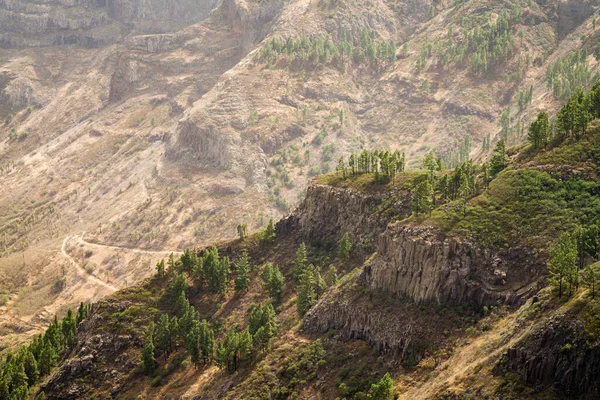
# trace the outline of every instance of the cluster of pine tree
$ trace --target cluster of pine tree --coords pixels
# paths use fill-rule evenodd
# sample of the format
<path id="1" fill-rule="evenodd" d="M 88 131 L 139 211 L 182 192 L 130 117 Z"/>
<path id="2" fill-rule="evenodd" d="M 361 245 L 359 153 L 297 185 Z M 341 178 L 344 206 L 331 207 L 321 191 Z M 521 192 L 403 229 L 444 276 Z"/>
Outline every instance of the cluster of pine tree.
<path id="1" fill-rule="evenodd" d="M 456 149 L 451 151 L 446 155 L 442 157 L 444 161 L 446 168 L 453 169 L 470 159 L 470 155 L 472 148 L 472 135 L 465 135 L 462 141 L 458 145 Z"/>
<path id="2" fill-rule="evenodd" d="M 319 299 L 323 294 L 327 288 L 337 283 L 338 276 L 336 267 L 332 264 L 328 267 L 325 277 L 322 273 L 322 268 L 318 267 L 311 263 L 308 263 L 306 245 L 302 242 L 296 253 L 293 266 L 293 274 L 296 284 L 297 301 L 296 303 L 298 316 L 303 316 Z M 346 232 L 343 236 L 338 245 L 339 256 L 342 258 L 348 258 L 352 247 L 348 234 Z"/>
<path id="3" fill-rule="evenodd" d="M 443 67 L 447 65 L 462 65 L 466 59 L 474 73 L 478 74 L 487 72 L 493 67 L 502 64 L 514 55 L 515 45 L 513 33 L 513 26 L 521 21 L 522 12 L 517 7 L 510 14 L 505 10 L 500 13 L 495 20 L 489 15 L 484 23 L 470 27 L 473 23 L 466 19 L 458 34 L 451 26 L 444 41 L 439 39 L 433 43 L 427 42 L 424 46 L 417 60 L 417 69 L 421 70 L 425 65 L 427 59 L 435 55 L 438 67 Z M 479 21 L 475 17 L 470 21 Z"/>
<path id="4" fill-rule="evenodd" d="M 427 171 L 427 174 L 419 176 L 413 183 L 411 191 L 412 195 L 412 212 L 416 215 L 430 212 L 438 203 L 442 203 L 459 198 L 463 198 L 466 205 L 466 199 L 472 195 L 476 188 L 475 181 L 476 172 L 473 163 L 469 161 L 456 168 L 452 174 L 441 173 L 444 171 L 444 164 L 442 158 L 435 158 L 435 154 L 432 150 L 424 158 L 422 167 Z"/>
<path id="5" fill-rule="evenodd" d="M 15 354 L 8 352 L 5 359 L 0 364 L 0 399 L 20 400 L 29 398 L 30 388 L 42 377 L 47 376 L 63 357 L 67 348 L 74 343 L 78 325 L 89 315 L 90 307 L 81 303 L 76 316 L 70 308 L 64 318 L 60 322 L 56 316 L 44 334 L 36 337 L 30 345 L 21 347 Z M 42 391 L 37 398 L 45 398 Z"/>
<path id="6" fill-rule="evenodd" d="M 230 373 L 237 371 L 241 363 L 255 360 L 258 355 L 269 350 L 269 343 L 271 338 L 276 334 L 277 328 L 275 320 L 275 311 L 271 303 L 267 303 L 264 307 L 259 305 L 252 308 L 248 321 L 248 327 L 241 331 L 234 329 L 229 330 L 222 341 L 218 343 L 216 350 L 215 361 L 216 365 Z"/>
<path id="7" fill-rule="evenodd" d="M 508 166 L 509 161 L 503 140 L 499 140 L 489 161 L 479 165 L 469 160 L 456 167 L 450 173 L 446 172 L 443 160 L 436 157 L 433 151 L 427 153 L 423 160 L 422 168 L 428 172 L 414 180 L 412 186 L 412 212 L 416 215 L 430 212 L 438 205 L 459 199 L 462 210 L 466 214 L 466 204 L 468 199 L 477 195 L 483 190 L 496 175 Z"/>
<path id="8" fill-rule="evenodd" d="M 345 164 L 344 157 L 341 157 L 336 168 L 336 172 L 345 178 L 351 174 L 352 176 L 370 173 L 374 173 L 378 182 L 380 178 L 389 179 L 393 179 L 397 173 L 404 172 L 406 164 L 406 158 L 403 152 L 402 155 L 398 150 L 392 153 L 386 150 L 364 150 L 359 154 L 351 154 L 348 159 L 348 165 Z"/>
<path id="9" fill-rule="evenodd" d="M 533 86 L 530 86 L 529 89 L 519 89 L 517 93 L 517 104 L 520 111 L 524 109 L 526 105 L 531 103 L 533 94 Z"/>
<path id="10" fill-rule="evenodd" d="M 593 299 L 595 295 L 597 283 L 600 278 L 600 270 L 596 263 L 600 257 L 600 221 L 593 222 L 583 225 L 579 225 L 572 231 L 563 233 L 558 239 L 551 251 L 551 257 L 548 267 L 551 277 L 550 283 L 558 287 L 559 298 L 565 294 L 569 297 L 576 292 L 580 284 L 589 288 Z M 581 87 L 577 88 L 556 115 L 555 120 L 551 121 L 547 112 L 540 112 L 535 120 L 530 124 L 528 132 L 528 139 L 534 149 L 544 149 L 552 142 L 558 143 L 569 137 L 580 139 L 588 133 L 588 126 L 591 121 L 600 119 L 600 79 L 593 86 L 588 93 L 584 92 Z"/>
<path id="11" fill-rule="evenodd" d="M 199 254 L 186 250 L 179 260 L 175 261 L 173 255 L 169 257 L 166 270 L 164 260 L 157 264 L 158 277 L 166 277 L 170 279 L 170 296 L 176 299 L 176 315 L 172 317 L 165 313 L 158 314 L 157 321 L 149 326 L 146 332 L 146 342 L 142 354 L 142 366 L 147 375 L 153 374 L 158 366 L 157 359 L 162 355 L 167 359 L 171 352 L 181 347 L 186 349 L 195 365 L 210 363 L 214 361 L 217 366 L 232 373 L 237 370 L 241 362 L 254 360 L 257 354 L 268 350 L 269 341 L 276 333 L 275 310 L 270 302 L 263 306 L 254 306 L 251 310 L 247 328 L 241 331 L 235 328 L 229 329 L 222 341 L 215 341 L 215 333 L 208 321 L 200 319 L 199 313 L 189 301 L 187 296 L 188 280 L 185 274 L 192 278 L 196 284 L 218 293 L 225 293 L 229 283 L 229 271 L 226 280 L 222 283 L 225 275 L 222 271 L 229 268 L 229 259 L 220 257 L 216 248 L 212 247 Z M 251 266 L 247 252 L 243 252 L 236 264 L 237 276 L 235 280 L 235 292 L 247 290 L 250 282 Z M 283 276 L 277 268 L 279 281 L 271 280 L 268 290 L 272 297 L 280 298 L 285 282 Z M 278 288 L 279 297 L 272 294 Z M 271 266 L 265 266 L 265 270 L 276 268 Z"/>
<path id="12" fill-rule="evenodd" d="M 300 39 L 289 38 L 285 39 L 274 37 L 267 41 L 257 56 L 270 67 L 279 64 L 288 65 L 294 67 L 304 67 L 329 64 L 345 70 L 347 66 L 368 64 L 372 67 L 379 69 L 393 65 L 396 59 L 396 45 L 393 41 L 375 40 L 375 33 L 363 30 L 358 41 L 349 40 L 345 33 L 339 41 L 334 41 L 328 36 L 304 37 Z"/>
<path id="13" fill-rule="evenodd" d="M 600 81 L 597 81 L 587 94 L 579 87 L 575 92 L 564 104 L 557 114 L 553 124 L 549 119 L 547 112 L 539 112 L 537 119 L 530 124 L 528 132 L 528 140 L 535 149 L 546 148 L 549 143 L 555 139 L 562 140 L 568 137 L 580 138 L 586 135 L 588 131 L 589 122 L 600 118 Z"/>
<path id="14" fill-rule="evenodd" d="M 571 232 L 566 232 L 561 235 L 551 251 L 551 258 L 548 267 L 551 277 L 550 282 L 559 289 L 559 298 L 565 294 L 569 297 L 576 292 L 581 283 L 590 290 L 593 299 L 600 279 L 600 268 L 594 262 L 598 261 L 600 253 L 600 228 L 595 223 L 588 226 L 578 226 Z"/>
<path id="15" fill-rule="evenodd" d="M 205 250 L 199 255 L 196 252 L 186 249 L 178 262 L 175 261 L 173 254 L 170 255 L 167 264 L 167 270 L 163 260 L 158 263 L 156 268 L 159 277 L 164 277 L 167 273 L 173 275 L 173 280 L 175 284 L 175 290 L 179 292 L 180 287 L 187 285 L 187 280 L 183 274 L 185 273 L 192 278 L 196 286 L 200 288 L 206 288 L 214 293 L 226 294 L 230 279 L 231 270 L 230 269 L 231 263 L 228 257 L 220 257 L 217 248 L 214 246 Z"/>
<path id="16" fill-rule="evenodd" d="M 555 98 L 562 99 L 570 97 L 580 86 L 587 87 L 593 77 L 587 63 L 588 53 L 586 49 L 582 49 L 574 51 L 553 63 L 548 64 L 546 75 L 546 81 L 549 89 L 551 89 Z"/>

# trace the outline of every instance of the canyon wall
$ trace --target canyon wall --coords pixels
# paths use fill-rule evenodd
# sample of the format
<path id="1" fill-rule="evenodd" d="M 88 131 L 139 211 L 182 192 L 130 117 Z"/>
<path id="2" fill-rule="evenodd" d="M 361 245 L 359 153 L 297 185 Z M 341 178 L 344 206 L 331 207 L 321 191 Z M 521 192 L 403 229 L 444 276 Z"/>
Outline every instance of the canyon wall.
<path id="1" fill-rule="evenodd" d="M 95 47 L 123 41 L 133 31 L 137 33 L 159 33 L 170 32 L 205 19 L 216 5 L 217 0 L 53 0 L 42 2 L 27 0 L 0 0 L 0 48 L 75 44 L 87 47 Z"/>

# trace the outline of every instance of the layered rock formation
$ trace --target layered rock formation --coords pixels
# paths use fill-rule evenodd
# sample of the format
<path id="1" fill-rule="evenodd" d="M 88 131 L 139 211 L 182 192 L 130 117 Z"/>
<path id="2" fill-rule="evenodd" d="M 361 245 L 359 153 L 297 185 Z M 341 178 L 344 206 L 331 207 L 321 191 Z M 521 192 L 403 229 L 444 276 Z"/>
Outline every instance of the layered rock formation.
<path id="1" fill-rule="evenodd" d="M 122 41 L 133 29 L 138 33 L 153 33 L 168 32 L 205 19 L 216 4 L 216 0 L 152 0 L 146 1 L 124 0 L 58 0 L 46 1 L 41 4 L 30 0 L 0 0 L 0 47 L 15 47 L 74 44 L 90 47 L 94 47 Z"/>
<path id="2" fill-rule="evenodd" d="M 345 338 L 366 340 L 382 352 L 395 354 L 406 360 L 419 360 L 429 344 L 441 345 L 440 337 L 431 336 L 431 326 L 452 326 L 451 317 L 456 314 L 445 306 L 475 306 L 479 311 L 483 305 L 519 304 L 538 291 L 545 281 L 545 264 L 527 248 L 515 247 L 499 251 L 483 248 L 462 238 L 445 236 L 441 229 L 430 227 L 414 227 L 406 222 L 389 223 L 410 216 L 410 195 L 406 192 L 365 194 L 356 190 L 313 184 L 308 190 L 305 200 L 293 215 L 282 221 L 277 228 L 280 233 L 293 232 L 303 238 L 312 238 L 321 241 L 339 237 L 346 231 L 360 250 L 352 255 L 359 260 L 367 254 L 373 254 L 341 290 L 329 291 L 305 317 L 303 328 L 310 332 L 325 332 L 335 329 Z"/>
<path id="3" fill-rule="evenodd" d="M 410 214 L 410 197 L 408 191 L 363 193 L 352 189 L 338 188 L 326 185 L 312 184 L 308 189 L 304 200 L 292 215 L 278 224 L 277 228 L 279 232 L 294 232 L 307 240 L 321 243 L 338 241 L 344 233 L 348 233 L 353 243 L 363 252 L 372 252 L 375 247 L 377 237 L 385 228 L 388 222 L 393 218 L 400 219 L 404 218 Z"/>
<path id="4" fill-rule="evenodd" d="M 537 291 L 545 273 L 545 265 L 526 248 L 512 248 L 498 252 L 490 249 L 483 248 L 460 238 L 446 238 L 440 230 L 401 225 L 392 227 L 379 237 L 377 248 L 378 255 L 371 264 L 364 267 L 363 279 L 369 287 L 403 295 L 416 302 L 431 301 L 447 304 L 457 304 L 491 305 L 498 302 L 512 304 L 521 302 Z M 524 270 L 523 266 L 528 264 L 529 268 Z"/>
<path id="5" fill-rule="evenodd" d="M 600 346 L 591 339 L 586 333 L 582 322 L 577 320 L 571 313 L 557 315 L 548 322 L 528 335 L 505 354 L 501 361 L 500 366 L 518 374 L 524 384 L 535 387 L 551 387 L 557 391 L 573 396 L 589 395 L 600 398 Z"/>

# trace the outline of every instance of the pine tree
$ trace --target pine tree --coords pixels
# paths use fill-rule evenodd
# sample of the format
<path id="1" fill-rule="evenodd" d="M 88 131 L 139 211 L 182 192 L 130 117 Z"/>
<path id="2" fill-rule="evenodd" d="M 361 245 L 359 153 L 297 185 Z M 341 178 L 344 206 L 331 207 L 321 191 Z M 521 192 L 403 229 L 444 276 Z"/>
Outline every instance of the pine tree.
<path id="1" fill-rule="evenodd" d="M 4 370 L 5 379 L 8 379 L 8 391 L 10 396 L 6 399 L 24 400 L 27 398 L 28 390 L 28 377 L 25 371 L 23 360 L 19 357 L 12 357 L 9 361 L 7 360 Z"/>
<path id="2" fill-rule="evenodd" d="M 285 279 L 283 275 L 277 266 L 272 265 L 271 263 L 267 263 L 264 267 L 261 277 L 263 281 L 263 286 L 269 295 L 274 301 L 279 302 L 282 298 L 285 287 Z"/>
<path id="3" fill-rule="evenodd" d="M 490 173 L 492 178 L 494 178 L 503 170 L 508 166 L 509 159 L 506 153 L 504 140 L 500 139 L 494 149 L 492 156 L 490 160 Z"/>
<path id="4" fill-rule="evenodd" d="M 296 252 L 293 269 L 293 273 L 294 279 L 299 280 L 301 276 L 304 272 L 306 268 L 307 264 L 307 252 L 305 243 L 301 243 L 299 247 Z"/>
<path id="5" fill-rule="evenodd" d="M 23 353 L 24 351 L 23 358 L 23 364 L 25 373 L 27 377 L 28 386 L 33 386 L 38 379 L 40 375 L 37 362 L 34 356 L 30 350 L 24 347 Z"/>
<path id="6" fill-rule="evenodd" d="M 162 354 L 164 353 L 167 358 L 172 348 L 172 338 L 171 325 L 167 314 L 161 314 L 158 319 L 156 326 L 156 331 L 154 335 L 155 339 L 154 341 L 157 353 Z"/>
<path id="7" fill-rule="evenodd" d="M 191 326 L 186 337 L 186 347 L 190 355 L 192 363 L 193 363 L 197 366 L 201 359 L 200 336 L 199 320 L 193 320 Z"/>
<path id="8" fill-rule="evenodd" d="M 62 332 L 61 324 L 60 324 L 56 315 L 55 314 L 54 320 L 47 329 L 44 335 L 44 339 L 50 342 L 50 344 L 56 349 L 57 353 L 62 351 L 64 344 L 64 338 Z"/>
<path id="9" fill-rule="evenodd" d="M 594 260 L 598 260 L 598 256 L 600 255 L 600 229 L 597 224 L 593 224 L 588 226 L 585 230 L 584 237 L 584 248 L 586 253 Z"/>
<path id="10" fill-rule="evenodd" d="M 167 264 L 168 268 L 168 273 L 173 273 L 175 270 L 175 263 L 174 254 L 172 253 L 170 253 Z"/>
<path id="11" fill-rule="evenodd" d="M 250 281 L 250 266 L 247 253 L 244 249 L 241 256 L 236 265 L 237 273 L 237 277 L 235 281 L 235 291 L 238 292 L 244 291 L 248 289 Z"/>
<path id="12" fill-rule="evenodd" d="M 64 340 L 66 345 L 71 345 L 74 341 L 77 328 L 77 324 L 75 316 L 72 310 L 68 308 L 67 314 L 63 319 L 61 323 L 62 332 Z"/>
<path id="13" fill-rule="evenodd" d="M 327 286 L 331 286 L 336 285 L 338 281 L 338 276 L 337 269 L 333 264 L 329 266 L 327 274 L 325 278 L 325 283 L 326 281 Z"/>
<path id="14" fill-rule="evenodd" d="M 430 212 L 433 208 L 433 194 L 434 194 L 432 186 L 429 179 L 423 179 L 413 187 L 412 194 L 412 209 L 416 216 L 418 214 Z"/>
<path id="15" fill-rule="evenodd" d="M 247 224 L 241 224 L 237 226 L 237 230 L 239 238 L 242 242 L 247 236 Z"/>
<path id="16" fill-rule="evenodd" d="M 275 240 L 276 236 L 273 219 L 270 219 L 268 225 L 262 230 L 261 235 L 261 241 L 263 244 L 267 244 L 271 243 Z"/>
<path id="17" fill-rule="evenodd" d="M 323 294 L 327 288 L 328 286 L 325 280 L 322 276 L 319 270 L 320 269 L 315 269 L 314 278 L 315 276 L 315 289 L 316 297 L 317 301 Z"/>
<path id="18" fill-rule="evenodd" d="M 81 302 L 77 314 L 76 320 L 76 324 L 79 325 L 86 317 L 87 319 L 88 311 L 88 310 L 86 306 Z"/>
<path id="19" fill-rule="evenodd" d="M 311 264 L 301 276 L 298 284 L 297 293 L 297 303 L 296 301 L 298 315 L 302 316 L 316 303 L 317 295 L 315 289 L 316 285 L 315 274 L 315 267 Z"/>
<path id="20" fill-rule="evenodd" d="M 181 271 L 182 271 L 186 273 L 191 274 L 196 264 L 197 256 L 196 252 L 189 249 L 185 249 L 184 252 L 180 258 L 181 266 Z"/>
<path id="21" fill-rule="evenodd" d="M 259 351 L 262 351 L 268 348 L 270 339 L 275 335 L 277 328 L 275 311 L 271 303 L 268 303 L 263 307 L 259 305 L 252 307 L 248 320 L 248 330 L 252 337 L 253 347 Z"/>
<path id="22" fill-rule="evenodd" d="M 431 180 L 432 178 L 433 180 L 433 174 L 437 169 L 438 165 L 436 161 L 435 153 L 432 150 L 425 155 L 422 165 L 424 170 L 428 171 Z"/>
<path id="23" fill-rule="evenodd" d="M 593 86 L 590 91 L 588 95 L 589 101 L 589 113 L 592 119 L 596 119 L 600 118 L 600 80 L 598 80 Z M 600 50 L 600 45 L 599 48 Z"/>
<path id="24" fill-rule="evenodd" d="M 352 250 L 352 244 L 350 240 L 347 232 L 346 232 L 338 244 L 338 254 L 340 258 L 349 258 L 351 250 Z"/>
<path id="25" fill-rule="evenodd" d="M 207 363 L 212 359 L 214 351 L 214 332 L 209 326 L 207 320 L 202 320 L 199 327 L 199 339 L 201 352 L 201 356 L 204 362 Z"/>
<path id="26" fill-rule="evenodd" d="M 238 345 L 238 349 L 240 361 L 245 361 L 249 359 L 252 353 L 253 343 L 252 336 L 247 327 L 244 331 L 240 332 L 239 336 Z"/>
<path id="27" fill-rule="evenodd" d="M 165 264 L 164 259 L 163 259 L 156 264 L 157 275 L 159 278 L 163 278 L 165 274 Z"/>
<path id="28" fill-rule="evenodd" d="M 49 374 L 57 363 L 58 361 L 58 356 L 57 352 L 55 348 L 49 341 L 44 339 L 39 358 L 38 362 L 38 366 L 40 375 L 44 376 Z"/>
<path id="29" fill-rule="evenodd" d="M 554 285 L 559 287 L 559 297 L 562 297 L 563 291 L 563 287 L 565 280 L 569 283 L 570 291 L 571 293 L 572 275 L 577 272 L 577 250 L 575 241 L 570 233 L 566 232 L 560 236 L 557 243 L 551 251 L 551 259 L 548 266 L 551 277 L 550 282 Z"/>
<path id="30" fill-rule="evenodd" d="M 587 288 L 590 292 L 592 299 L 594 299 L 600 277 L 599 269 L 597 264 L 592 264 L 580 271 L 580 274 L 582 285 Z"/>
<path id="31" fill-rule="evenodd" d="M 154 323 L 151 323 L 146 332 L 146 343 L 143 349 L 142 354 L 142 366 L 146 375 L 151 375 L 155 370 L 156 366 L 156 362 L 154 357 L 154 353 L 155 349 L 153 341 Z"/>
<path id="32" fill-rule="evenodd" d="M 393 400 L 395 391 L 393 381 L 389 373 L 386 373 L 378 383 L 372 384 L 367 398 L 370 400 Z"/>
<path id="33" fill-rule="evenodd" d="M 221 258 L 217 272 L 216 287 L 216 291 L 222 295 L 226 295 L 230 279 L 230 267 L 231 263 L 228 257 Z"/>
<path id="34" fill-rule="evenodd" d="M 190 306 L 189 300 L 188 300 L 186 295 L 185 292 L 181 292 L 176 302 L 176 309 L 178 317 L 181 318 L 188 312 L 189 312 Z"/>
<path id="35" fill-rule="evenodd" d="M 536 121 L 532 122 L 529 128 L 528 133 L 528 139 L 531 143 L 534 149 L 546 147 L 549 138 L 550 128 L 549 120 L 547 112 L 540 112 L 537 117 Z"/>

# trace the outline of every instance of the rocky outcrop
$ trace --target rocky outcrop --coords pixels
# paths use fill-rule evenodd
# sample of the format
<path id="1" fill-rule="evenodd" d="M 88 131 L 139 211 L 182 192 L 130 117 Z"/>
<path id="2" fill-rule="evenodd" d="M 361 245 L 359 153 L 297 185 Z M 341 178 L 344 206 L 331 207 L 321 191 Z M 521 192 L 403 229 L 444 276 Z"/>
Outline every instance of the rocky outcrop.
<path id="1" fill-rule="evenodd" d="M 302 328 L 305 332 L 316 333 L 335 331 L 341 338 L 365 340 L 378 351 L 383 354 L 388 354 L 410 363 L 418 363 L 431 348 L 441 347 L 452 338 L 447 334 L 460 328 L 463 322 L 456 312 L 450 309 L 436 306 L 422 307 L 399 296 L 391 296 L 385 292 L 365 290 L 357 276 L 351 276 L 341 287 L 329 291 L 304 317 Z"/>
<path id="2" fill-rule="evenodd" d="M 121 379 L 139 367 L 137 358 L 134 354 L 143 347 L 144 340 L 140 332 L 132 333 L 129 329 L 118 333 L 113 321 L 109 323 L 105 318 L 119 312 L 125 312 L 128 308 L 138 306 L 126 301 L 120 301 L 114 298 L 109 298 L 95 305 L 88 318 L 79 325 L 75 343 L 66 350 L 66 359 L 52 375 L 49 380 L 40 387 L 40 391 L 44 392 L 48 399 L 76 399 L 89 398 L 90 391 L 99 390 L 101 386 L 111 385 L 111 395 L 116 395 L 126 382 Z M 112 397 L 105 393 L 102 398 Z"/>
<path id="3" fill-rule="evenodd" d="M 584 21 L 595 12 L 600 2 L 596 0 L 589 0 L 585 1 L 577 0 L 559 0 L 557 3 L 556 13 L 557 17 L 557 30 L 559 39 L 563 39 L 567 35 L 575 29 Z"/>
<path id="4" fill-rule="evenodd" d="M 233 135 L 228 135 L 220 131 L 215 125 L 195 123 L 190 119 L 186 119 L 179 123 L 176 143 L 167 154 L 170 159 L 179 163 L 188 163 L 225 170 L 232 168 L 233 164 L 238 160 L 238 151 L 241 147 L 240 138 Z"/>
<path id="5" fill-rule="evenodd" d="M 520 303 L 538 290 L 545 275 L 545 264 L 539 260 L 526 248 L 514 247 L 499 252 L 481 247 L 460 238 L 446 237 L 438 229 L 401 225 L 387 229 L 379 238 L 376 258 L 364 268 L 363 277 L 366 284 L 373 289 L 380 289 L 405 296 L 416 302 L 433 301 L 445 304 L 461 304 L 470 303 L 478 306 L 495 304 L 499 301 L 508 304 Z"/>
<path id="6" fill-rule="evenodd" d="M 39 89 L 41 85 L 33 79 L 28 76 L 18 76 L 11 72 L 0 70 L 0 108 L 4 108 L 10 110 L 14 110 L 24 108 L 30 105 L 37 106 L 41 105 L 43 101 L 40 97 L 39 93 L 42 91 Z"/>
<path id="7" fill-rule="evenodd" d="M 292 232 L 308 242 L 319 244 L 339 240 L 344 233 L 348 233 L 353 243 L 366 252 L 373 251 L 377 237 L 385 228 L 388 222 L 393 218 L 400 219 L 404 218 L 410 214 L 410 199 L 408 191 L 363 193 L 352 189 L 334 187 L 326 185 L 312 184 L 308 189 L 304 200 L 293 214 L 278 223 L 277 230 L 281 233 Z"/>
<path id="8" fill-rule="evenodd" d="M 432 301 L 444 304 L 472 304 L 478 306 L 495 304 L 499 301 L 508 304 L 519 304 L 537 291 L 545 282 L 546 264 L 527 248 L 518 246 L 500 250 L 485 248 L 459 237 L 446 237 L 441 230 L 431 227 L 416 227 L 402 223 L 387 226 L 390 221 L 403 219 L 410 215 L 410 196 L 408 191 L 363 193 L 352 189 L 313 184 L 308 189 L 305 199 L 295 212 L 277 225 L 279 233 L 293 232 L 304 240 L 316 244 L 336 242 L 346 231 L 356 246 L 365 254 L 378 253 L 364 268 L 361 281 L 372 290 L 381 290 L 409 298 L 416 302 Z"/>
<path id="9" fill-rule="evenodd" d="M 550 387 L 557 391 L 571 396 L 590 395 L 594 398 L 600 398 L 600 345 L 592 340 L 587 336 L 582 323 L 570 315 L 560 315 L 553 318 L 547 323 L 530 334 L 507 352 L 499 363 L 498 373 L 502 373 L 505 368 L 519 375 L 523 383 L 540 388 Z"/>

